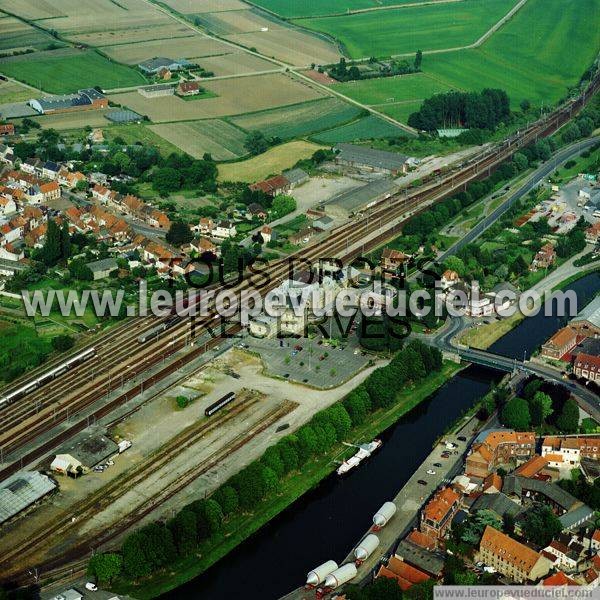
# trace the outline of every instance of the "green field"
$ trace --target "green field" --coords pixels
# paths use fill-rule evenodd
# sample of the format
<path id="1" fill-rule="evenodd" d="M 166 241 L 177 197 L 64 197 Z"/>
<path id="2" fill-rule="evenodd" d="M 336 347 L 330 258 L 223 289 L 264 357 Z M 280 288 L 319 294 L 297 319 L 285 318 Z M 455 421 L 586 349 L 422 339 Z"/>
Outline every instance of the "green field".
<path id="1" fill-rule="evenodd" d="M 248 131 L 255 130 L 261 131 L 266 137 L 278 137 L 284 140 L 305 136 L 310 134 L 329 129 L 356 119 L 361 113 L 360 109 L 337 99 L 329 98 L 323 98 L 315 101 L 243 115 L 229 119 L 233 124 Z"/>
<path id="2" fill-rule="evenodd" d="M 121 137 L 127 145 L 133 145 L 140 143 L 146 146 L 152 146 L 158 149 L 163 156 L 167 156 L 174 152 L 180 152 L 179 148 L 153 132 L 144 124 L 131 123 L 131 124 L 116 125 L 108 127 L 104 130 L 105 137 L 109 142 L 113 142 L 116 137 Z"/>
<path id="3" fill-rule="evenodd" d="M 436 93 L 449 91 L 450 87 L 424 74 L 420 73 L 409 75 L 354 81 L 332 85 L 333 89 L 363 104 L 374 105 L 420 100 L 427 98 Z"/>
<path id="4" fill-rule="evenodd" d="M 35 53 L 12 58 L 0 60 L 0 72 L 8 76 L 48 92 L 57 94 L 72 93 L 82 88 L 99 86 L 104 89 L 117 88 L 144 84 L 145 80 L 142 74 L 133 69 L 111 61 L 94 51 L 59 51 Z"/>
<path id="5" fill-rule="evenodd" d="M 312 139 L 320 143 L 331 144 L 378 138 L 398 137 L 404 135 L 404 131 L 392 124 L 374 115 L 369 115 L 354 122 L 331 129 L 312 136 Z"/>
<path id="6" fill-rule="evenodd" d="M 470 0 L 466 2 L 411 7 L 369 12 L 344 16 L 302 19 L 298 24 L 330 35 L 341 43 L 351 58 L 362 58 L 374 56 L 387 56 L 415 52 L 419 49 L 424 50 L 435 50 L 462 47 L 473 43 L 508 12 L 516 4 L 516 0 Z"/>
<path id="7" fill-rule="evenodd" d="M 464 89 L 479 90 L 485 87 L 498 87 L 506 90 L 515 108 L 522 99 L 528 99 L 535 105 L 554 103 L 564 96 L 568 87 L 577 83 L 581 75 L 590 65 L 600 49 L 600 0 L 529 0 L 516 16 L 489 39 L 481 48 L 427 56 L 423 59 L 423 70 L 449 85 Z"/>
<path id="8" fill-rule="evenodd" d="M 404 123 L 408 122 L 408 117 L 414 112 L 418 111 L 421 105 L 421 101 L 412 101 L 396 104 L 390 104 L 385 106 L 377 107 L 381 112 L 398 121 Z"/>
<path id="9" fill-rule="evenodd" d="M 253 0 L 250 2 L 286 18 L 320 16 L 345 13 L 355 10 L 374 8 L 387 5 L 397 5 L 416 2 L 420 0 L 303 0 Z"/>

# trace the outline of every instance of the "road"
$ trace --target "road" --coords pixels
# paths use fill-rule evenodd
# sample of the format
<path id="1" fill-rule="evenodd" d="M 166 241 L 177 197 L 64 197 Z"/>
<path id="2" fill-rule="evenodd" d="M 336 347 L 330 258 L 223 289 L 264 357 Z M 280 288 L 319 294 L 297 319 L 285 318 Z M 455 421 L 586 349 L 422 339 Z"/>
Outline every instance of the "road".
<path id="1" fill-rule="evenodd" d="M 437 258 L 437 262 L 441 263 L 448 257 L 454 254 L 463 247 L 474 241 L 492 225 L 519 200 L 533 189 L 560 165 L 589 148 L 600 141 L 600 135 L 576 143 L 560 150 L 548 161 L 543 164 L 501 205 L 476 225 L 465 235 L 445 252 Z"/>

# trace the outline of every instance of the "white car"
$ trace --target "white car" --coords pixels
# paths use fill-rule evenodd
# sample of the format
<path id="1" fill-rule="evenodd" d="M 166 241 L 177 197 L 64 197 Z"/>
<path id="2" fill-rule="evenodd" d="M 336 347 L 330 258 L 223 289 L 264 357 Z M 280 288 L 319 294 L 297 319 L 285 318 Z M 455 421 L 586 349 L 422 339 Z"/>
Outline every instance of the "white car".
<path id="1" fill-rule="evenodd" d="M 429 475 L 435 475 L 436 473 L 436 471 L 432 469 L 429 469 L 425 472 Z"/>
<path id="2" fill-rule="evenodd" d="M 85 585 L 85 588 L 90 591 L 97 591 L 98 589 L 97 585 L 91 582 L 87 582 Z"/>

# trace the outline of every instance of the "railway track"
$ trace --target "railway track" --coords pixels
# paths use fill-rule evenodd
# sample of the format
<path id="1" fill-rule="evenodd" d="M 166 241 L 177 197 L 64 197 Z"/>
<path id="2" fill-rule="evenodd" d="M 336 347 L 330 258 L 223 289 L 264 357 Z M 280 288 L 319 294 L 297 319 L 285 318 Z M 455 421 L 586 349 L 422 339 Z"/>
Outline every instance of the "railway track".
<path id="1" fill-rule="evenodd" d="M 91 381 L 84 365 L 72 370 L 65 379 L 45 386 L 24 399 L 26 407 L 2 414 L 4 424 L 0 428 L 0 456 L 20 447 L 85 409 L 105 395 L 109 397 L 120 381 L 122 387 L 137 376 L 189 346 L 191 340 L 190 319 L 184 318 L 155 341 L 142 345 L 137 342 L 138 335 L 161 321 L 147 317 L 142 328 L 135 323 L 124 326 L 111 338 L 111 332 L 95 343 L 102 348 Z M 290 259 L 315 261 L 325 255 L 350 260 L 399 233 L 404 221 L 437 202 L 464 188 L 471 181 L 488 176 L 494 168 L 512 156 L 515 152 L 540 138 L 555 132 L 585 105 L 598 89 L 600 80 L 595 78 L 583 95 L 506 140 L 445 175 L 439 181 L 430 183 L 415 190 L 404 190 L 389 198 L 378 203 L 366 212 L 362 220 L 354 220 L 333 230 L 328 237 L 285 259 L 271 263 L 265 271 L 271 283 L 260 291 L 264 293 L 279 284 L 288 274 Z M 107 404 L 112 410 L 134 395 L 171 373 L 170 368 L 164 368 L 140 384 L 135 385 Z M 0 480 L 17 471 L 19 466 L 44 454 L 38 451 L 29 454 L 20 461 L 8 464 L 0 473 Z M 196 319 L 196 331 L 203 331 L 215 324 L 215 314 Z M 198 357 L 201 348 L 193 347 L 185 356 L 175 362 L 179 365 Z M 252 286 L 250 277 L 230 288 L 238 295 Z M 62 433 L 43 445 L 44 453 L 68 437 Z M 106 410 L 94 412 L 94 418 L 106 415 Z M 78 430 L 72 426 L 68 429 L 71 435 Z M 86 424 L 80 420 L 78 425 L 82 430 Z"/>
<path id="2" fill-rule="evenodd" d="M 167 443 L 157 454 L 149 457 L 130 474 L 124 473 L 93 495 L 73 507 L 73 514 L 77 516 L 76 522 L 64 517 L 48 525 L 41 531 L 29 538 L 26 543 L 4 555 L 0 563 L 3 577 L 10 576 L 12 581 L 23 582 L 31 578 L 30 569 L 23 570 L 23 561 L 47 545 L 48 536 L 55 538 L 69 533 L 81 523 L 88 521 L 105 508 L 123 496 L 126 491 L 138 484 L 210 433 L 220 428 L 257 404 L 259 400 L 247 400 L 232 407 L 223 418 L 192 426 L 181 435 Z M 205 460 L 191 469 L 186 470 L 164 488 L 144 497 L 141 503 L 111 527 L 106 528 L 94 535 L 94 544 L 96 548 L 112 540 L 140 521 L 199 477 L 212 469 L 231 453 L 237 451 L 259 434 L 295 409 L 296 403 L 286 401 L 272 409 L 257 423 L 234 437 L 231 442 L 215 451 Z M 81 556 L 88 554 L 90 547 L 89 540 L 77 542 L 63 553 L 41 562 L 36 568 L 46 578 L 52 577 L 53 573 L 69 572 L 81 564 Z"/>

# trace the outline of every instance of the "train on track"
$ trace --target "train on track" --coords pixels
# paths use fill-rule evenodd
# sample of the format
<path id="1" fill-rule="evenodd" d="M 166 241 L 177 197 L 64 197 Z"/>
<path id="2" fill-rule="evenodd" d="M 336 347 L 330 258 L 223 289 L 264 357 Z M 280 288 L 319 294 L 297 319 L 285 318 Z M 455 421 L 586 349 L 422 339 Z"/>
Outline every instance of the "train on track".
<path id="1" fill-rule="evenodd" d="M 181 321 L 181 317 L 175 315 L 170 317 L 163 322 L 140 335 L 137 339 L 138 343 L 142 344 L 154 339 L 158 338 L 160 334 L 176 324 Z"/>
<path id="2" fill-rule="evenodd" d="M 23 386 L 1 396 L 0 397 L 0 409 L 14 401 L 19 399 L 80 364 L 88 360 L 96 354 L 96 350 L 92 347 L 73 356 L 56 367 L 46 372 Z"/>
<path id="3" fill-rule="evenodd" d="M 224 396 L 219 400 L 206 408 L 205 412 L 205 416 L 208 417 L 212 415 L 220 410 L 233 401 L 236 397 L 235 392 L 230 392 Z"/>

